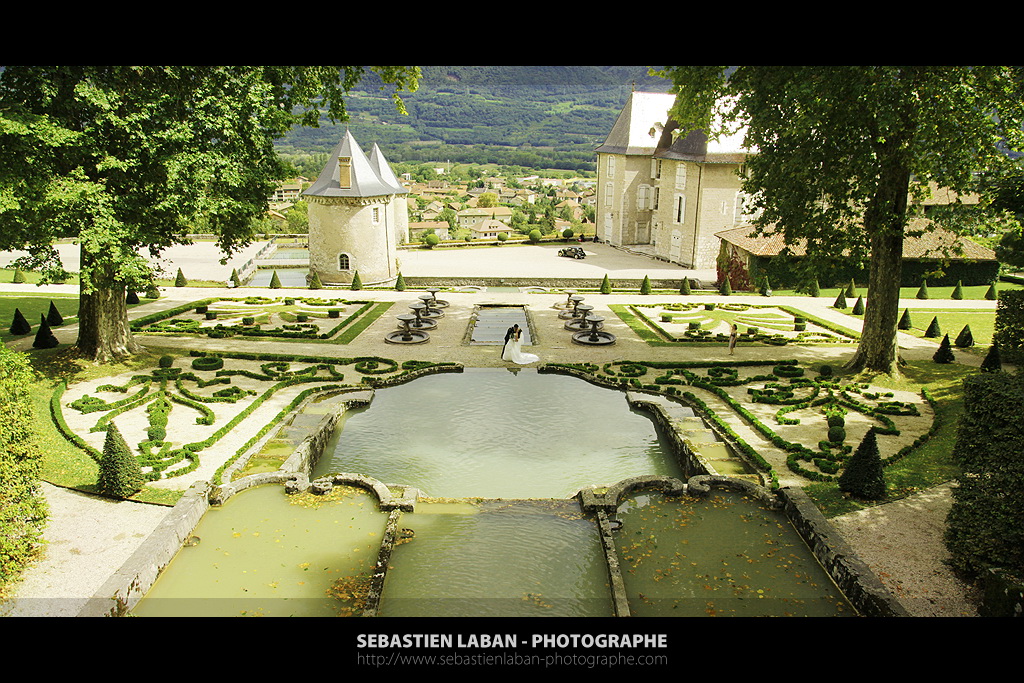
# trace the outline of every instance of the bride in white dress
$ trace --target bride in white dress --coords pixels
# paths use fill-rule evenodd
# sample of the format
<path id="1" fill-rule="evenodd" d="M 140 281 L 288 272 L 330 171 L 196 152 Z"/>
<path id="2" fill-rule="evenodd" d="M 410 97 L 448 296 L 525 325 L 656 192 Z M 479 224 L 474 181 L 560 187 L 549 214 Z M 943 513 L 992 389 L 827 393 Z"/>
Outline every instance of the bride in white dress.
<path id="1" fill-rule="evenodd" d="M 524 365 L 540 361 L 539 356 L 521 351 L 521 337 L 522 331 L 516 323 L 508 332 L 502 354 L 502 359 L 508 361 L 514 362 L 517 364 Z"/>

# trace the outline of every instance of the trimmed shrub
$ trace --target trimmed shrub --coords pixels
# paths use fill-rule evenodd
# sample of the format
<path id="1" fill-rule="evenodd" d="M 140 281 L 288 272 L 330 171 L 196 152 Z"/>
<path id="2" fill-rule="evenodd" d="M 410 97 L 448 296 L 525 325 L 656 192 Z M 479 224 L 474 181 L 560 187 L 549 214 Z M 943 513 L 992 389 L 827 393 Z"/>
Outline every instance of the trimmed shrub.
<path id="1" fill-rule="evenodd" d="M 151 284 L 146 290 L 145 294 L 146 298 L 153 299 L 159 299 L 160 295 L 159 288 L 155 284 Z"/>
<path id="2" fill-rule="evenodd" d="M 948 334 L 945 334 L 939 348 L 933 356 L 933 361 L 940 364 L 947 364 L 954 361 L 955 357 L 951 350 Z"/>
<path id="3" fill-rule="evenodd" d="M 997 344 L 992 344 L 989 349 L 981 366 L 981 371 L 992 373 L 1001 371 L 1001 362 L 999 350 Z"/>
<path id="4" fill-rule="evenodd" d="M 31 327 L 20 310 L 16 307 L 13 317 L 11 325 L 9 329 L 10 334 L 15 335 L 24 335 L 31 332 Z"/>
<path id="5" fill-rule="evenodd" d="M 963 300 L 962 281 L 958 281 L 950 297 L 955 300 Z"/>
<path id="6" fill-rule="evenodd" d="M 864 306 L 863 297 L 858 297 L 857 301 L 856 301 L 852 310 L 852 314 L 857 316 L 864 315 Z"/>
<path id="7" fill-rule="evenodd" d="M 1006 362 L 1019 366 L 1024 360 L 1024 290 L 1005 290 L 999 294 L 993 337 L 993 344 L 999 345 L 1000 353 Z"/>
<path id="8" fill-rule="evenodd" d="M 214 371 L 222 369 L 224 364 L 223 358 L 216 356 L 201 356 L 196 358 L 192 362 L 192 368 L 201 371 Z"/>
<path id="9" fill-rule="evenodd" d="M 772 291 L 769 279 L 767 275 L 763 279 L 761 286 L 760 291 L 761 296 L 771 296 Z"/>
<path id="10" fill-rule="evenodd" d="M 20 268 L 16 268 L 11 282 L 20 284 L 27 282 L 24 274 Z"/>
<path id="11" fill-rule="evenodd" d="M 880 500 L 886 498 L 886 487 L 883 468 L 877 444 L 875 429 L 871 428 L 858 446 L 838 480 L 839 489 L 858 498 L 868 500 Z"/>
<path id="12" fill-rule="evenodd" d="M 126 298 L 126 305 L 135 305 L 140 303 L 140 301 L 137 293 L 133 289 L 127 291 Z"/>
<path id="13" fill-rule="evenodd" d="M 56 348 L 59 344 L 57 337 L 55 337 L 45 316 L 41 315 L 41 322 L 33 343 L 33 348 L 42 349 Z"/>
<path id="14" fill-rule="evenodd" d="M 820 377 L 824 378 L 828 378 L 833 376 L 834 372 L 832 366 L 827 364 L 823 364 L 818 371 Z"/>
<path id="15" fill-rule="evenodd" d="M 912 322 L 910 314 L 909 309 L 905 309 L 903 314 L 898 323 L 898 330 L 908 330 L 912 329 Z"/>
<path id="16" fill-rule="evenodd" d="M 169 355 L 162 355 L 158 360 L 158 364 L 160 368 L 168 368 L 172 367 L 174 361 L 174 357 Z"/>
<path id="17" fill-rule="evenodd" d="M 988 300 L 998 300 L 998 293 L 995 284 L 992 284 L 986 292 L 985 297 Z"/>
<path id="18" fill-rule="evenodd" d="M 929 299 L 929 296 L 927 280 L 922 280 L 922 283 L 917 293 L 916 298 L 920 300 L 925 300 Z"/>
<path id="19" fill-rule="evenodd" d="M 651 292 L 651 285 L 649 277 L 645 275 L 640 287 L 640 294 L 645 295 L 649 295 Z"/>
<path id="20" fill-rule="evenodd" d="M 309 283 L 308 288 L 312 290 L 317 290 L 322 288 L 323 286 L 318 274 L 314 272 Z"/>
<path id="21" fill-rule="evenodd" d="M 846 296 L 850 298 L 857 296 L 855 281 L 852 278 L 849 284 L 846 289 Z"/>
<path id="22" fill-rule="evenodd" d="M 107 431 L 101 460 L 97 485 L 101 493 L 124 499 L 128 498 L 141 490 L 144 481 L 139 463 L 130 450 L 119 431 L 114 423 L 110 422 L 107 427 Z"/>
<path id="23" fill-rule="evenodd" d="M 205 314 L 205 319 L 208 320 L 212 320 L 217 319 L 218 315 L 216 311 L 206 311 Z"/>
<path id="24" fill-rule="evenodd" d="M 401 272 L 399 272 L 397 278 L 395 286 L 395 290 L 400 292 L 406 290 L 406 284 L 403 276 Z"/>
<path id="25" fill-rule="evenodd" d="M 43 529 L 47 513 L 46 503 L 39 488 L 40 469 L 43 457 L 33 424 L 33 407 L 26 389 L 38 380 L 24 353 L 16 353 L 0 343 L 0 502 L 0 588 L 12 583 L 32 559 L 42 543 Z"/>
<path id="26" fill-rule="evenodd" d="M 812 280 L 809 290 L 809 296 L 816 297 L 820 297 L 820 287 L 817 278 Z"/>
<path id="27" fill-rule="evenodd" d="M 974 346 L 975 342 L 971 331 L 969 325 L 965 325 L 954 342 L 956 347 L 961 348 L 968 348 Z"/>
<path id="28" fill-rule="evenodd" d="M 435 246 L 439 244 L 440 240 L 439 236 L 433 233 L 431 233 L 424 236 L 423 239 L 424 244 L 429 248 L 433 248 Z"/>
<path id="29" fill-rule="evenodd" d="M 531 242 L 535 244 L 541 241 L 542 234 L 539 229 L 535 229 L 530 231 L 528 237 Z"/>
<path id="30" fill-rule="evenodd" d="M 1019 376 L 1004 372 L 975 374 L 964 381 L 963 410 L 952 457 L 961 470 L 957 486 L 952 488 L 953 503 L 947 518 L 946 545 L 951 554 L 950 564 L 958 573 L 971 579 L 978 577 L 991 568 L 1005 568 L 1019 575 L 1024 568 L 1024 507 L 1024 460 L 1019 456 L 1024 450 L 1024 422 L 1020 418 L 1020 406 L 1024 404 L 1024 384 Z"/>
<path id="31" fill-rule="evenodd" d="M 176 273 L 175 282 L 175 287 L 183 287 L 187 286 L 188 282 L 183 273 L 180 267 Z"/>
<path id="32" fill-rule="evenodd" d="M 230 280 L 235 287 L 240 287 L 241 283 L 240 278 L 237 272 L 237 269 L 233 269 L 230 278 Z"/>
<path id="33" fill-rule="evenodd" d="M 509 235 L 505 232 L 502 232 L 497 235 L 497 239 L 499 243 L 503 243 L 505 242 L 509 239 Z"/>
<path id="34" fill-rule="evenodd" d="M 49 309 L 47 315 L 47 322 L 53 327 L 63 325 L 64 320 L 52 300 L 49 302 Z"/>
<path id="35" fill-rule="evenodd" d="M 940 326 L 937 317 L 933 317 L 933 319 L 924 333 L 924 337 L 929 338 L 939 338 L 942 334 Z"/>
<path id="36" fill-rule="evenodd" d="M 602 281 L 600 288 L 600 294 L 610 294 L 612 291 L 610 280 L 607 274 L 605 274 Z"/>
<path id="37" fill-rule="evenodd" d="M 848 306 L 845 295 L 845 291 L 841 290 L 838 295 L 834 303 L 833 302 L 833 307 L 840 310 L 845 310 Z"/>
<path id="38" fill-rule="evenodd" d="M 691 295 L 691 285 L 689 279 L 684 277 L 682 280 L 679 292 L 682 295 Z"/>
<path id="39" fill-rule="evenodd" d="M 277 289 L 282 287 L 279 276 L 275 269 L 272 274 L 272 277 L 269 284 L 269 289 Z"/>
<path id="40" fill-rule="evenodd" d="M 840 425 L 835 426 L 830 426 L 828 429 L 828 441 L 833 444 L 840 444 L 846 441 L 846 434 L 844 426 Z"/>
<path id="41" fill-rule="evenodd" d="M 562 237 L 565 239 L 570 239 L 573 237 L 574 233 L 572 229 L 570 228 L 565 228 L 562 233 Z"/>
<path id="42" fill-rule="evenodd" d="M 351 285 L 351 290 L 357 291 L 362 289 L 362 285 L 360 276 L 357 270 L 354 274 L 353 279 Z"/>
<path id="43" fill-rule="evenodd" d="M 723 296 L 730 296 L 732 293 L 732 289 L 728 277 L 724 277 L 720 285 L 719 289 L 719 293 Z"/>

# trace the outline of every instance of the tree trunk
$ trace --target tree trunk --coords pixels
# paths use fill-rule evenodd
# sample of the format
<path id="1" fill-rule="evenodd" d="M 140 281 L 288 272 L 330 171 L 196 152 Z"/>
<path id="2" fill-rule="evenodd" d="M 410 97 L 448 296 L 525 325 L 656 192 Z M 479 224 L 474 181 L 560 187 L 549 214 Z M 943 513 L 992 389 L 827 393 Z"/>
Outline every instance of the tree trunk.
<path id="1" fill-rule="evenodd" d="M 83 249 L 82 258 L 82 284 L 80 288 L 78 349 L 82 356 L 100 363 L 117 361 L 140 352 L 142 348 L 135 340 L 131 332 L 128 320 L 125 285 L 114 280 L 109 269 L 95 262 L 87 264 L 88 257 Z M 90 289 L 86 284 L 86 272 L 93 285 Z"/>
<path id="2" fill-rule="evenodd" d="M 899 356 L 897 341 L 900 287 L 902 276 L 902 255 L 909 194 L 910 172 L 896 157 L 883 167 L 875 196 L 864 217 L 864 225 L 871 241 L 871 256 L 867 297 L 861 339 L 858 350 L 853 359 L 845 366 L 849 369 L 873 371 L 898 376 L 902 360 Z"/>
<path id="3" fill-rule="evenodd" d="M 901 361 L 898 351 L 897 336 L 904 233 L 901 229 L 896 235 L 888 232 L 873 234 L 868 289 L 861 339 L 857 353 L 847 365 L 847 369 L 875 371 L 898 377 Z"/>

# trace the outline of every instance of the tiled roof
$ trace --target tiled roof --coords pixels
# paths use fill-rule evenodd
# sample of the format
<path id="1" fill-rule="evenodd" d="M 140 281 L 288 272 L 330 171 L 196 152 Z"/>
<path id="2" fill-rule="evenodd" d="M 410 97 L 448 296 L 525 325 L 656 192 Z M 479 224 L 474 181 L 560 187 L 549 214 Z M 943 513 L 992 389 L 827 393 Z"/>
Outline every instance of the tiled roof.
<path id="1" fill-rule="evenodd" d="M 904 240 L 903 255 L 904 259 L 938 259 L 947 258 L 955 260 L 995 260 L 995 254 L 993 250 L 939 227 L 934 227 L 919 235 L 910 235 Z M 778 255 L 786 245 L 781 232 L 772 231 L 760 236 L 753 235 L 754 228 L 750 224 L 716 233 L 717 237 L 756 256 L 767 257 Z M 911 221 L 907 229 L 908 233 L 926 229 L 930 223 L 929 219 L 919 218 Z M 790 253 L 795 256 L 806 255 L 805 242 L 801 241 L 789 246 Z"/>

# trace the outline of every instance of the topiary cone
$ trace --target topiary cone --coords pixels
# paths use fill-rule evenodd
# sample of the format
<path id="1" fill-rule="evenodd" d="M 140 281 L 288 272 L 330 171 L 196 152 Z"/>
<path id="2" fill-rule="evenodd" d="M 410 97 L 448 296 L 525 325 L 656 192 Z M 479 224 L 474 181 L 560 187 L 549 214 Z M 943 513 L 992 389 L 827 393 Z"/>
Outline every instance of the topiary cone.
<path id="1" fill-rule="evenodd" d="M 142 488 L 143 480 L 140 464 L 127 445 L 115 424 L 111 421 L 107 428 L 97 485 L 102 493 L 120 498 L 128 498 Z"/>
<path id="2" fill-rule="evenodd" d="M 58 326 L 62 325 L 64 321 L 52 300 L 50 302 L 47 318 L 47 322 L 52 326 Z"/>
<path id="3" fill-rule="evenodd" d="M 351 285 L 351 290 L 362 290 L 362 285 L 361 280 L 358 271 L 355 271 L 353 279 Z"/>
<path id="4" fill-rule="evenodd" d="M 909 309 L 905 309 L 903 314 L 898 323 L 898 329 L 903 330 L 908 330 L 912 329 L 912 324 L 911 317 L 909 313 Z"/>
<path id="5" fill-rule="evenodd" d="M 681 283 L 679 293 L 682 295 L 691 295 L 691 287 L 690 283 L 689 278 L 684 277 Z"/>
<path id="6" fill-rule="evenodd" d="M 933 361 L 940 364 L 946 364 L 951 363 L 956 359 L 951 349 L 948 334 L 945 334 L 939 348 L 933 356 Z"/>
<path id="7" fill-rule="evenodd" d="M 858 297 L 852 310 L 853 315 L 864 315 L 864 310 L 865 306 L 862 297 Z"/>
<path id="8" fill-rule="evenodd" d="M 612 290 L 608 274 L 605 274 L 602 281 L 600 288 L 600 294 L 610 294 Z"/>
<path id="9" fill-rule="evenodd" d="M 651 294 L 651 285 L 649 277 L 645 275 L 640 287 L 640 294 L 647 295 Z"/>
<path id="10" fill-rule="evenodd" d="M 951 298 L 955 300 L 962 300 L 963 298 L 962 281 L 958 281 L 958 282 L 951 295 Z"/>
<path id="11" fill-rule="evenodd" d="M 920 300 L 925 300 L 929 299 L 928 285 L 926 280 L 922 280 L 922 283 L 917 293 L 916 298 Z"/>
<path id="12" fill-rule="evenodd" d="M 24 335 L 31 332 L 31 327 L 20 310 L 16 307 L 13 317 L 12 323 L 9 329 L 10 334 L 15 335 Z"/>
<path id="13" fill-rule="evenodd" d="M 955 341 L 955 345 L 959 348 L 967 348 L 972 347 L 975 343 L 968 323 L 960 332 Z"/>
<path id="14" fill-rule="evenodd" d="M 934 317 L 929 326 L 924 333 L 924 337 L 929 338 L 938 338 L 942 334 L 937 317 Z"/>
<path id="15" fill-rule="evenodd" d="M 1001 363 L 1000 354 L 997 345 L 993 343 L 990 347 L 981 366 L 981 372 L 1001 372 Z"/>
<path id="16" fill-rule="evenodd" d="M 869 500 L 880 500 L 886 497 L 886 485 L 874 428 L 870 428 L 867 433 L 848 462 L 842 474 L 838 480 L 839 489 L 858 498 Z"/>
<path id="17" fill-rule="evenodd" d="M 60 344 L 54 336 L 45 316 L 41 315 L 41 323 L 33 343 L 33 348 L 44 349 L 54 348 Z"/>
<path id="18" fill-rule="evenodd" d="M 842 310 L 845 310 L 848 306 L 846 299 L 844 290 L 840 290 L 840 291 L 833 305 L 834 308 Z"/>
<path id="19" fill-rule="evenodd" d="M 281 283 L 278 274 L 275 269 L 272 274 L 271 280 L 269 284 L 269 288 L 274 289 L 281 288 Z"/>

